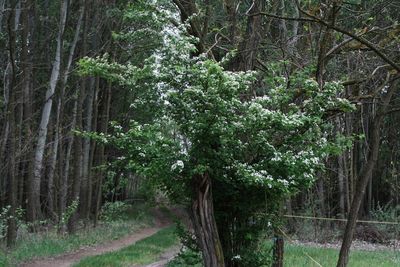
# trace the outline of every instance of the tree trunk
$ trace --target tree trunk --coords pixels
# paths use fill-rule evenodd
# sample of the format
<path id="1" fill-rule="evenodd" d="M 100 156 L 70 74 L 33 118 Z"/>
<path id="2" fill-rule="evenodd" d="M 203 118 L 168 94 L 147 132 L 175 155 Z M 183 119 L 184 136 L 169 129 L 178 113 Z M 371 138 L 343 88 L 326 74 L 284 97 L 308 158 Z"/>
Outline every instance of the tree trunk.
<path id="1" fill-rule="evenodd" d="M 247 26 L 246 31 L 241 43 L 239 44 L 238 53 L 237 57 L 231 62 L 229 69 L 242 71 L 253 70 L 260 43 L 262 39 L 261 37 L 263 17 L 262 15 L 257 15 L 248 17 L 247 22 Z M 251 14 L 255 14 L 264 10 L 265 2 L 261 0 L 257 0 L 253 2 L 248 13 Z"/>
<path id="2" fill-rule="evenodd" d="M 207 267 L 225 267 L 223 252 L 216 225 L 214 214 L 212 192 L 212 184 L 211 179 L 207 173 L 202 175 L 197 175 L 193 177 L 194 194 L 192 202 L 191 218 L 199 245 L 202 251 L 204 266 Z"/>
<path id="3" fill-rule="evenodd" d="M 72 191 L 69 202 L 70 204 L 74 201 L 80 201 L 79 205 L 81 208 L 80 194 L 82 182 L 82 178 L 83 172 L 82 167 L 83 157 L 82 136 L 75 136 L 74 141 L 74 178 L 72 187 Z M 82 131 L 83 120 L 82 116 L 83 110 L 83 105 L 84 99 L 86 95 L 86 79 L 82 77 L 81 82 L 81 86 L 78 94 L 76 118 L 76 131 Z M 86 56 L 87 52 L 87 42 L 88 20 L 88 12 L 86 6 L 87 2 L 86 0 L 82 2 L 85 6 L 84 11 L 83 36 L 82 43 L 82 48 L 81 57 Z M 75 232 L 76 224 L 79 216 L 79 212 L 74 212 L 68 222 L 68 231 L 71 233 Z"/>
<path id="4" fill-rule="evenodd" d="M 393 94 L 396 90 L 399 83 L 399 77 L 395 77 L 397 78 L 390 87 L 387 93 L 382 98 L 382 103 L 381 108 L 373 120 L 370 129 L 371 133 L 370 136 L 370 148 L 367 159 L 360 172 L 351 206 L 340 252 L 337 267 L 346 267 L 348 263 L 351 244 L 353 239 L 357 219 L 363 199 L 365 195 L 366 188 L 372 176 L 372 173 L 377 161 L 379 152 L 380 142 L 380 135 L 382 122 Z"/>
<path id="5" fill-rule="evenodd" d="M 344 161 L 343 154 L 342 154 L 337 157 L 338 165 L 338 179 L 339 197 L 340 217 L 343 218 L 346 216 L 345 199 L 345 176 L 343 164 Z"/>
<path id="6" fill-rule="evenodd" d="M 67 195 L 68 181 L 70 165 L 70 158 L 72 150 L 73 144 L 74 136 L 71 131 L 75 129 L 76 122 L 77 108 L 77 99 L 75 99 L 73 110 L 72 114 L 73 114 L 71 125 L 71 130 L 68 141 L 65 157 L 65 165 L 60 165 L 61 170 L 60 175 L 61 180 L 60 182 L 59 205 L 59 217 L 61 218 L 65 212 L 67 204 Z M 65 68 L 61 85 L 61 93 L 59 105 L 60 105 L 60 117 L 62 117 L 63 111 L 63 98 L 65 94 L 65 90 L 69 76 L 77 43 L 80 35 L 80 31 L 82 24 L 84 12 L 84 5 L 80 11 L 80 15 L 76 26 L 74 38 L 70 47 L 70 49 L 67 63 Z M 63 231 L 64 226 L 60 226 L 60 231 Z M 61 139 L 61 132 L 60 137 Z"/>
<path id="7" fill-rule="evenodd" d="M 90 162 L 91 140 L 88 138 L 83 138 L 83 151 L 82 174 L 81 197 L 81 217 L 85 219 L 89 218 L 90 206 L 90 191 L 89 189 L 91 181 L 90 180 Z M 90 84 L 88 88 L 88 93 L 85 106 L 86 108 L 84 132 L 88 132 L 92 131 L 93 104 L 95 92 L 94 93 L 95 87 L 95 78 L 91 77 L 90 80 Z"/>
<path id="8" fill-rule="evenodd" d="M 68 0 L 63 0 L 60 10 L 60 21 L 59 30 L 57 38 L 57 47 L 51 75 L 49 87 L 46 92 L 46 98 L 42 113 L 37 142 L 33 164 L 33 176 L 30 181 L 28 199 L 28 219 L 33 222 L 37 219 L 40 214 L 40 187 L 43 164 L 43 158 L 45 147 L 49 121 L 51 113 L 52 104 L 52 100 L 57 84 L 59 78 L 63 41 L 63 36 L 65 27 L 68 8 Z"/>
<path id="9" fill-rule="evenodd" d="M 107 86 L 105 97 L 103 97 L 105 100 L 103 106 L 103 110 L 101 120 L 100 132 L 107 134 L 108 130 L 108 124 L 110 116 L 111 98 L 111 82 L 109 82 Z M 94 218 L 94 227 L 98 226 L 97 225 L 100 208 L 101 204 L 102 192 L 103 178 L 104 180 L 105 173 L 103 169 L 99 169 L 98 179 L 99 179 L 97 184 L 96 197 L 96 202 Z M 99 144 L 98 154 L 99 156 L 99 160 L 98 164 L 100 165 L 104 164 L 105 160 L 106 160 L 104 144 Z"/>
<path id="10" fill-rule="evenodd" d="M 278 236 L 277 235 L 274 239 L 273 258 L 273 262 L 272 266 L 275 267 L 283 267 L 284 251 L 284 240 L 282 237 Z"/>
<path id="11" fill-rule="evenodd" d="M 9 77 L 9 98 L 7 108 L 7 118 L 10 134 L 8 140 L 4 140 L 8 143 L 7 151 L 9 159 L 8 164 L 8 177 L 9 185 L 7 193 L 8 205 L 10 206 L 9 213 L 7 233 L 7 246 L 10 247 L 15 244 L 17 232 L 16 218 L 17 198 L 17 187 L 18 183 L 16 173 L 16 137 L 15 112 L 17 104 L 16 103 L 16 74 L 15 57 L 16 51 L 15 47 L 16 43 L 15 33 L 18 27 L 19 11 L 17 10 L 21 7 L 13 7 L 15 10 L 15 16 L 13 11 L 9 16 L 8 23 L 9 45 L 8 43 L 9 60 L 11 68 L 11 72 Z M 15 23 L 12 22 L 13 18 Z"/>

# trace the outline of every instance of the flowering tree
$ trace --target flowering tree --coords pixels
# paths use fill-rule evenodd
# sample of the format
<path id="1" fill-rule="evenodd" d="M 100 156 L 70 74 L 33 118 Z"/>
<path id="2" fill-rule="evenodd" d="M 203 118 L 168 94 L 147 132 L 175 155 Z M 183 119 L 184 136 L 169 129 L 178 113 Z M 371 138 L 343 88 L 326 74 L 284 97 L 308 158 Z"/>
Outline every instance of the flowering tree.
<path id="1" fill-rule="evenodd" d="M 245 243 L 247 248 L 257 240 L 251 239 L 246 242 L 244 236 L 232 237 L 232 232 L 237 231 L 237 227 L 230 227 L 229 223 L 239 218 L 248 227 L 256 222 L 255 215 L 266 205 L 259 205 L 265 202 L 270 206 L 275 206 L 285 197 L 301 188 L 312 184 L 316 171 L 322 167 L 321 159 L 341 147 L 340 143 L 328 140 L 326 132 L 330 125 L 325 122 L 326 115 L 333 111 L 352 109 L 350 103 L 337 97 L 337 92 L 342 89 L 339 83 L 328 83 L 321 89 L 316 82 L 303 73 L 294 76 L 290 84 L 284 78 L 272 76 L 260 83 L 254 84 L 257 74 L 252 72 L 231 72 L 222 68 L 226 61 L 218 62 L 207 59 L 205 55 L 195 56 L 195 40 L 185 35 L 183 31 L 163 28 L 164 45 L 145 61 L 142 67 L 118 64 L 105 58 L 90 59 L 86 58 L 81 61 L 82 74 L 101 75 L 129 87 L 142 95 L 132 106 L 144 104 L 151 100 L 157 105 L 152 122 L 145 124 L 133 121 L 128 129 L 116 126 L 112 135 L 106 136 L 99 135 L 95 138 L 114 144 L 125 152 L 124 160 L 129 168 L 151 179 L 173 199 L 188 204 L 197 242 L 202 252 L 204 264 L 208 267 L 231 265 L 250 262 L 242 253 Z M 235 199 L 228 208 L 222 204 L 224 199 Z M 246 209 L 237 209 L 238 202 L 246 203 Z M 243 246 L 235 246 L 231 244 L 239 242 Z"/>

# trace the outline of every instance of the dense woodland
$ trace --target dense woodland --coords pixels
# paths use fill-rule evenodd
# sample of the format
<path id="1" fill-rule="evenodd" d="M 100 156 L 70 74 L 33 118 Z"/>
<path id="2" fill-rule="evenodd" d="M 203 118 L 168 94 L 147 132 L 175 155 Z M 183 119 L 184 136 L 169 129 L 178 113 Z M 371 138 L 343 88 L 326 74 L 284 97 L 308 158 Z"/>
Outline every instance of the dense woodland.
<path id="1" fill-rule="evenodd" d="M 172 202 L 188 206 L 198 246 L 202 252 L 205 266 L 260 266 L 254 256 L 257 238 L 245 239 L 249 233 L 256 237 L 267 223 L 286 223 L 289 230 L 296 231 L 294 219 L 283 220 L 282 215 L 303 214 L 321 217 L 349 219 L 342 225 L 343 241 L 338 266 L 346 266 L 350 244 L 355 236 L 357 219 L 398 221 L 400 214 L 400 90 L 400 29 L 399 20 L 400 2 L 395 0 L 284 0 L 270 1 L 157 0 L 151 1 L 131 0 L 0 0 L 0 220 L 4 220 L 0 235 L 10 247 L 16 241 L 19 220 L 30 222 L 30 231 L 40 231 L 41 220 L 58 226 L 60 232 L 73 232 L 83 225 L 96 225 L 101 207 L 104 203 L 142 198 L 149 200 L 163 192 Z M 235 261 L 233 256 L 248 255 L 248 261 Z"/>

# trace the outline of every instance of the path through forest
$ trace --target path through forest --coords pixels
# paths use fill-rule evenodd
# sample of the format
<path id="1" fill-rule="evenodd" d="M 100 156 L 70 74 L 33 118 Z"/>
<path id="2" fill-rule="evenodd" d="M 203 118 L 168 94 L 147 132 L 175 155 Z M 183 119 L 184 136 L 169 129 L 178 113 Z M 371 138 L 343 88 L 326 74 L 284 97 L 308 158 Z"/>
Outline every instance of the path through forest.
<path id="1" fill-rule="evenodd" d="M 68 267 L 78 262 L 82 259 L 89 256 L 95 256 L 109 252 L 116 251 L 154 234 L 160 230 L 172 224 L 171 218 L 157 208 L 153 212 L 155 219 L 155 225 L 156 226 L 142 229 L 120 239 L 107 242 L 107 243 L 91 247 L 84 247 L 78 250 L 57 256 L 49 258 L 35 260 L 23 263 L 19 267 Z M 174 247 L 162 254 L 159 262 L 147 266 L 150 267 L 161 267 L 178 252 L 178 248 Z M 177 212 L 172 209 L 173 214 Z"/>

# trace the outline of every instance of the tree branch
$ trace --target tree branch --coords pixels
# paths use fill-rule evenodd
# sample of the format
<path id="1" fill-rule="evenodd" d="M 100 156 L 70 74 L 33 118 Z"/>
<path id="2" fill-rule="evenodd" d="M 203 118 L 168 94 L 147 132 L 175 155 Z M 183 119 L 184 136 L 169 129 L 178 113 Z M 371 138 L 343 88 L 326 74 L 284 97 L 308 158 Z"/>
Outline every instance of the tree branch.
<path id="1" fill-rule="evenodd" d="M 305 18 L 301 17 L 297 18 L 282 16 L 271 14 L 264 12 L 260 12 L 252 14 L 249 14 L 249 16 L 253 16 L 262 15 L 278 19 L 307 22 L 320 24 L 328 28 L 332 29 L 336 31 L 344 34 L 359 42 L 367 47 L 377 54 L 380 58 L 390 65 L 398 72 L 400 72 L 400 65 L 390 59 L 387 55 L 380 51 L 380 50 L 377 46 L 366 39 L 358 35 L 336 26 L 329 23 L 303 10 L 299 6 L 299 11 L 304 14 L 310 18 Z"/>

